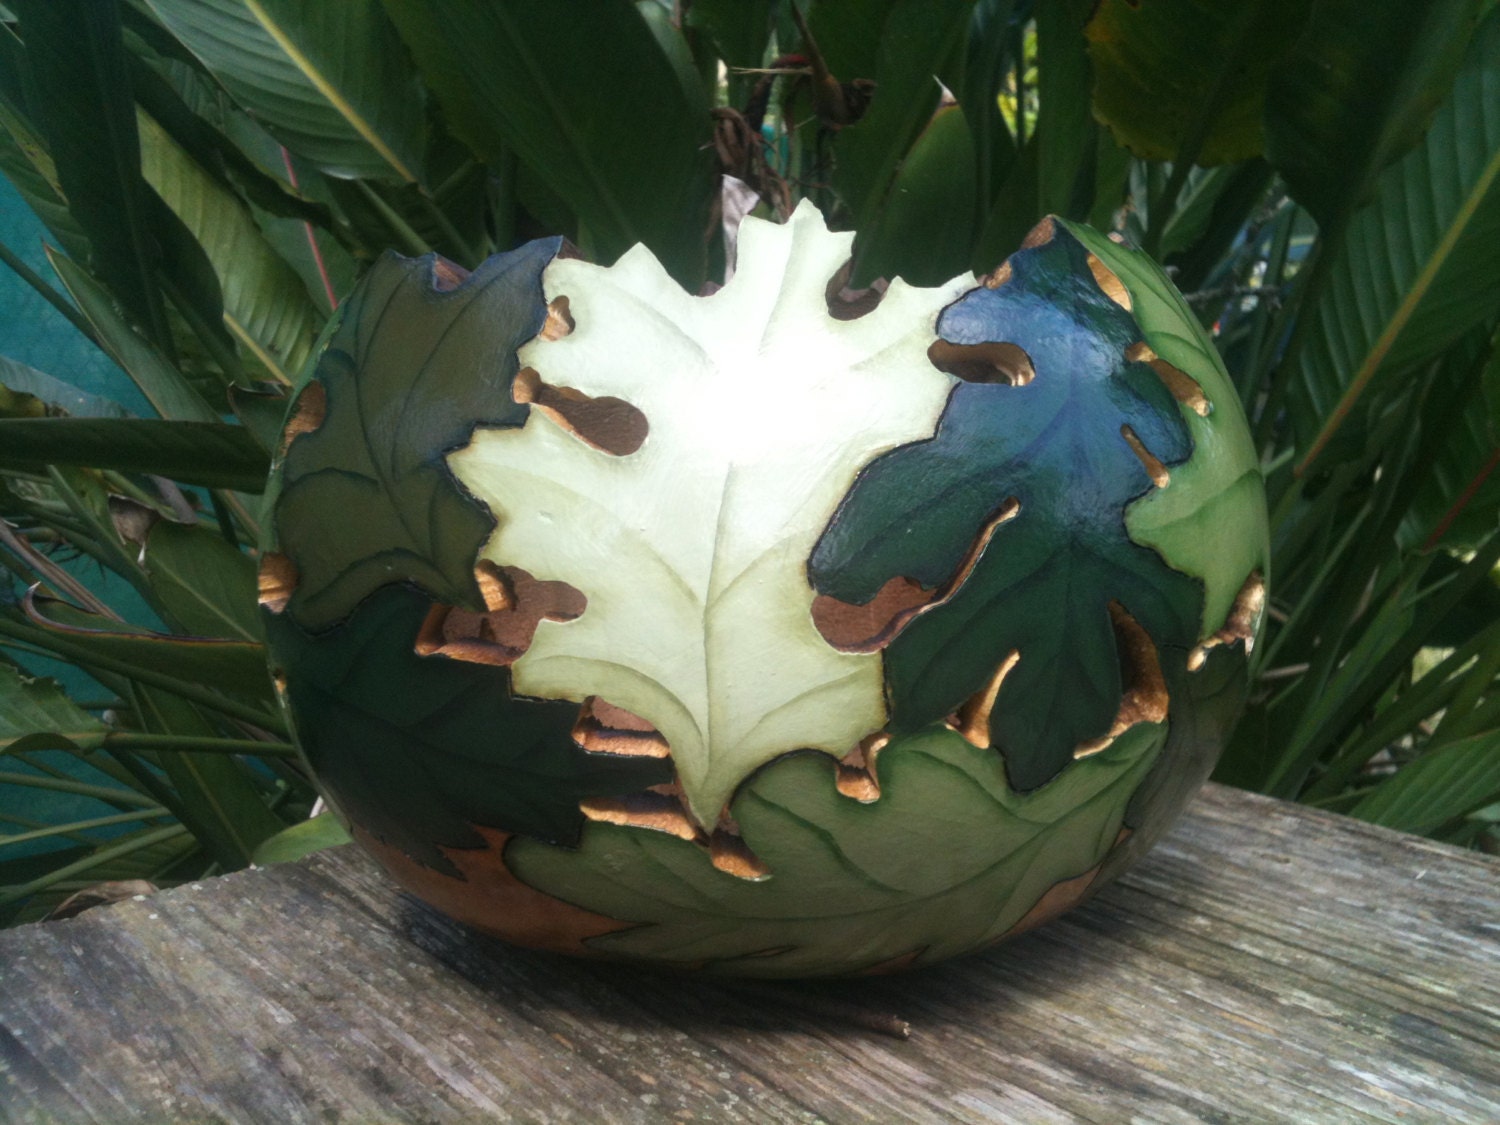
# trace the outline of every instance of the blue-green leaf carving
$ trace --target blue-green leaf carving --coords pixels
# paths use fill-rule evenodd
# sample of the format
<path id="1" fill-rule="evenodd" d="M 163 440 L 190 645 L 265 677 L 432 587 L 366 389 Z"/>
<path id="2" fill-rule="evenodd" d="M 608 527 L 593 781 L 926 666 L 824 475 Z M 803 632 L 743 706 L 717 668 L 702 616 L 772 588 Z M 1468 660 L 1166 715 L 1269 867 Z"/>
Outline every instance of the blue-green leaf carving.
<path id="1" fill-rule="evenodd" d="M 986 684 L 1013 651 L 1020 659 L 1005 678 L 989 718 L 990 741 L 1004 754 L 1011 783 L 1019 790 L 1036 789 L 1069 765 L 1077 746 L 1107 734 L 1122 700 L 1121 657 L 1109 607 L 1116 602 L 1158 645 L 1190 646 L 1197 642 L 1202 586 L 1129 538 L 1124 521 L 1125 506 L 1154 486 L 1145 461 L 1132 447 L 1127 431 L 1165 468 L 1188 459 L 1193 445 L 1175 399 L 1153 367 L 1126 359 L 1126 350 L 1143 339 L 1138 323 L 1096 282 L 1087 249 L 1059 223 L 1048 240 L 1014 254 L 1004 283 L 973 290 L 943 311 L 938 336 L 952 345 L 1010 344 L 1023 350 L 1035 377 L 1024 383 L 962 381 L 954 390 L 933 439 L 895 449 L 869 465 L 831 521 L 810 561 L 814 587 L 845 602 L 866 604 L 888 580 L 905 575 L 931 590 L 953 579 L 987 524 L 1014 502 L 1018 513 L 997 526 L 971 572 L 943 606 L 915 618 L 884 652 L 893 732 L 911 732 L 950 713 Z"/>

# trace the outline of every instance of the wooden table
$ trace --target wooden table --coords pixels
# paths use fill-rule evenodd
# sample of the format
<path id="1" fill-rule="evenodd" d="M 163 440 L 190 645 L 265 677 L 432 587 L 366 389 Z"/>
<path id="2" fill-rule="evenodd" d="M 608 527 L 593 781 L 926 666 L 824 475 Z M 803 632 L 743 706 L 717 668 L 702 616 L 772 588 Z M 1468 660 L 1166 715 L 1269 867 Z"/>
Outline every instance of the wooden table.
<path id="1" fill-rule="evenodd" d="M 807 986 L 723 984 L 524 953 L 470 933 L 412 902 L 351 847 L 289 865 L 239 874 L 0 935 L 0 1121 L 13 1122 L 753 1121 L 1089 1121 L 1500 1122 L 1500 862 L 1232 790 L 1209 787 L 1180 826 L 1135 870 L 1074 914 L 989 953 L 906 976 Z"/>

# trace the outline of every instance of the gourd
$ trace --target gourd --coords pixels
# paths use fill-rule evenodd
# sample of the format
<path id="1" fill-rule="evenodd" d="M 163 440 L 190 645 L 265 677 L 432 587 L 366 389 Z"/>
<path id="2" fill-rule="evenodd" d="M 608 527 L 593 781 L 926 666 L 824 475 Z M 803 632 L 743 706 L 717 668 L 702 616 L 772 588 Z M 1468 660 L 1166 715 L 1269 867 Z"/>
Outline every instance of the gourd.
<path id="1" fill-rule="evenodd" d="M 607 268 L 580 260 L 549 239 L 492 258 L 470 275 L 437 258 L 380 260 L 340 312 L 294 401 L 273 476 L 260 581 L 276 679 L 306 761 L 355 836 L 410 890 L 462 921 L 527 946 L 735 974 L 800 977 L 918 965 L 988 945 L 1078 903 L 1151 846 L 1209 771 L 1242 700 L 1268 572 L 1264 493 L 1248 429 L 1216 353 L 1168 281 L 1148 259 L 1078 225 L 1049 218 L 992 274 L 923 289 L 896 282 L 851 301 L 839 285 L 851 244 L 805 202 L 784 225 L 745 220 L 733 278 L 710 296 L 685 294 L 642 246 Z"/>

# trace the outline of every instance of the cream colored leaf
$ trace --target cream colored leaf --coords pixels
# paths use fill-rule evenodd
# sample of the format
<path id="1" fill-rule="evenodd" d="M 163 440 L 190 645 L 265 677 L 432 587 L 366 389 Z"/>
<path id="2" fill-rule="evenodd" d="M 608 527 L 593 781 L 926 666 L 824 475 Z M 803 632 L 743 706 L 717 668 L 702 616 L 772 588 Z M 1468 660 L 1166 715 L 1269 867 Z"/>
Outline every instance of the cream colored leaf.
<path id="1" fill-rule="evenodd" d="M 559 339 L 534 339 L 519 355 L 546 385 L 625 400 L 643 413 L 650 432 L 639 449 L 622 457 L 598 449 L 538 409 L 521 429 L 482 429 L 448 464 L 500 521 L 483 557 L 579 588 L 589 600 L 583 615 L 569 622 L 544 621 L 514 669 L 515 690 L 527 696 L 578 700 L 596 695 L 649 719 L 668 740 L 690 808 L 701 823 L 712 827 L 738 783 L 760 766 L 787 751 L 808 748 L 839 756 L 886 722 L 880 654 L 844 654 L 828 644 L 813 625 L 807 561 L 814 543 L 862 467 L 885 450 L 932 435 L 954 380 L 927 362 L 938 312 L 975 282 L 967 275 L 930 290 L 894 283 L 877 309 L 853 321 L 828 316 L 825 287 L 849 254 L 852 234 L 829 234 L 818 211 L 805 202 L 784 226 L 748 219 L 741 228 L 738 273 L 722 290 L 706 298 L 686 295 L 641 246 L 610 268 L 557 259 L 543 273 L 547 299 L 567 296 L 575 330 Z"/>

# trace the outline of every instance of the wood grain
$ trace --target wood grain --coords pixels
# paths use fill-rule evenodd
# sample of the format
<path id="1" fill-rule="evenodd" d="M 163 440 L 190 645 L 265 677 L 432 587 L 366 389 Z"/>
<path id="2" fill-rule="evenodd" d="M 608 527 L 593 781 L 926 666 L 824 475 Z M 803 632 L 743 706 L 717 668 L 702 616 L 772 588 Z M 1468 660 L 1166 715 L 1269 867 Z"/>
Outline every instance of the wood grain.
<path id="1" fill-rule="evenodd" d="M 247 872 L 0 934 L 0 1122 L 657 1122 L 1043 1122 L 1100 1121 L 1497 1122 L 1500 1112 L 1500 862 L 1226 788 L 1208 787 L 1176 830 L 1134 870 L 1082 908 L 991 952 L 914 974 L 803 986 L 715 983 L 522 952 L 464 929 L 414 902 L 351 847 L 291 865 Z M 912 1023 L 906 1042 L 868 1029 L 893 1014 Z"/>

